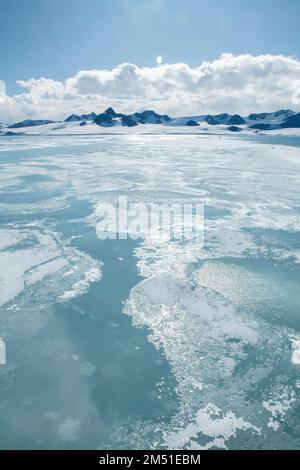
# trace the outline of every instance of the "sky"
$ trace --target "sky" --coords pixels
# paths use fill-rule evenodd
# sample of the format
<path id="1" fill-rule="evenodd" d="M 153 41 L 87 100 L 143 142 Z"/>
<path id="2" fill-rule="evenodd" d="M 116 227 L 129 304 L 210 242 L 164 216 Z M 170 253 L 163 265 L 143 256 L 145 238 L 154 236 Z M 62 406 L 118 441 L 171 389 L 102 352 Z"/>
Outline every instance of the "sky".
<path id="1" fill-rule="evenodd" d="M 252 107 L 249 112 L 278 106 L 299 108 L 298 102 L 300 43 L 300 0 L 253 0 L 249 1 L 233 0 L 93 0 L 0 0 L 0 120 L 38 116 L 43 117 L 48 108 L 50 117 L 59 117 L 77 107 L 85 111 L 84 104 L 91 105 L 95 102 L 96 111 L 107 104 L 114 104 L 124 111 L 156 106 L 159 110 L 175 114 L 199 114 L 203 112 L 245 112 L 247 106 Z M 245 56 L 251 69 L 251 76 L 259 77 L 265 67 L 261 83 L 242 87 L 249 69 L 245 65 Z M 290 84 L 286 93 L 273 89 L 276 73 L 280 73 L 280 86 Z M 224 57 L 241 58 L 234 61 L 230 79 Z M 232 90 L 231 77 L 239 92 L 239 98 L 235 93 L 231 101 Z M 175 83 L 180 69 L 185 68 L 185 77 L 180 74 L 179 84 Z M 221 83 L 220 73 L 224 77 L 225 85 Z M 89 75 L 82 76 L 82 72 L 94 72 Z M 162 63 L 156 63 L 159 55 Z M 261 87 L 265 80 L 265 90 Z"/>

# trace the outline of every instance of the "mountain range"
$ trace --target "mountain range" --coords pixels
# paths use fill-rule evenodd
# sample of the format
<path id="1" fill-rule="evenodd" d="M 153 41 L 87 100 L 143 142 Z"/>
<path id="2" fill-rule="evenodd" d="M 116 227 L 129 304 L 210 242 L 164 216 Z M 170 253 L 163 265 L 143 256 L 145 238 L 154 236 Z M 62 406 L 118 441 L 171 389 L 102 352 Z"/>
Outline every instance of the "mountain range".
<path id="1" fill-rule="evenodd" d="M 88 124 L 93 124 L 104 127 L 120 126 L 131 127 L 148 124 L 161 124 L 171 126 L 198 126 L 202 124 L 207 124 L 211 126 L 225 126 L 229 131 L 238 132 L 246 128 L 255 131 L 289 128 L 300 128 L 300 114 L 288 109 L 269 113 L 253 113 L 243 117 L 238 114 L 230 114 L 226 113 L 214 115 L 209 114 L 183 117 L 177 117 L 173 118 L 165 114 L 159 114 L 152 110 L 146 110 L 142 112 L 136 112 L 132 114 L 117 113 L 113 108 L 109 107 L 103 112 L 99 114 L 92 112 L 88 114 L 72 114 L 65 119 L 63 123 L 77 123 L 81 126 Z M 26 120 L 14 123 L 10 125 L 0 123 L 1 135 L 5 134 L 5 129 L 19 129 L 50 124 L 55 124 L 59 123 L 51 120 L 36 120 L 26 119 Z M 8 131 L 10 135 L 13 132 Z"/>

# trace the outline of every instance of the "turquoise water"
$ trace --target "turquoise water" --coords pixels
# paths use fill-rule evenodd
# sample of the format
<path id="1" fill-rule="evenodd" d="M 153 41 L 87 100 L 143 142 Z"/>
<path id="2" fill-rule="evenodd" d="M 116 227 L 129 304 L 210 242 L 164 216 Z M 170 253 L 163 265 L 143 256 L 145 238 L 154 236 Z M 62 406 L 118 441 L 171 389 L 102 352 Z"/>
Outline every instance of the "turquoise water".
<path id="1" fill-rule="evenodd" d="M 59 448 L 63 449 L 94 448 L 300 448 L 299 392 L 300 388 L 300 203 L 300 138 L 282 141 L 261 136 L 257 139 L 183 135 L 106 136 L 98 137 L 34 137 L 0 138 L 0 338 L 6 342 L 7 363 L 0 366 L 0 448 Z M 204 204 L 205 229 L 203 246 L 193 239 L 156 242 L 150 239 L 100 240 L 96 236 L 97 204 L 106 202 L 116 207 L 120 194 L 133 202 L 200 202 Z"/>

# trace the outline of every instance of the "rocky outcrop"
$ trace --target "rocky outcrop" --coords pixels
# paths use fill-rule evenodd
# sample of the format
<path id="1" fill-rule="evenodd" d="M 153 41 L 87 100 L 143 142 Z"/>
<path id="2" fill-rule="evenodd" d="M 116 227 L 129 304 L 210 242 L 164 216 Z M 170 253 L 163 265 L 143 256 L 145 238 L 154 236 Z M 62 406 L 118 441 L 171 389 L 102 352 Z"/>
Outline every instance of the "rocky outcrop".
<path id="1" fill-rule="evenodd" d="M 199 123 L 195 122 L 197 121 L 192 120 L 188 120 L 186 123 L 186 126 L 199 126 Z"/>
<path id="2" fill-rule="evenodd" d="M 85 119 L 82 116 L 74 114 L 72 114 L 66 118 L 64 122 L 75 122 L 82 121 Z"/>
<path id="3" fill-rule="evenodd" d="M 246 122 L 240 115 L 236 114 L 235 114 L 229 118 L 227 124 L 234 125 L 242 125 L 246 123 Z"/>
<path id="4" fill-rule="evenodd" d="M 204 118 L 205 122 L 206 122 L 211 125 L 217 125 L 221 123 L 217 120 L 217 119 L 210 115 L 208 115 Z"/>
<path id="5" fill-rule="evenodd" d="M 19 122 L 16 123 L 9 126 L 8 127 L 12 129 L 16 128 L 20 128 L 27 127 L 37 126 L 55 123 L 55 121 L 47 120 L 34 120 L 26 119 L 26 120 Z"/>
<path id="6" fill-rule="evenodd" d="M 115 122 L 112 118 L 111 115 L 104 112 L 105 113 L 101 113 L 94 119 L 93 123 L 94 122 L 98 125 L 108 127 L 106 126 L 111 126 L 115 124 Z"/>
<path id="7" fill-rule="evenodd" d="M 300 113 L 296 113 L 288 117 L 280 126 L 280 128 L 300 128 Z"/>
<path id="8" fill-rule="evenodd" d="M 138 125 L 136 121 L 130 116 L 124 116 L 121 118 L 121 122 L 122 126 L 133 127 Z"/>

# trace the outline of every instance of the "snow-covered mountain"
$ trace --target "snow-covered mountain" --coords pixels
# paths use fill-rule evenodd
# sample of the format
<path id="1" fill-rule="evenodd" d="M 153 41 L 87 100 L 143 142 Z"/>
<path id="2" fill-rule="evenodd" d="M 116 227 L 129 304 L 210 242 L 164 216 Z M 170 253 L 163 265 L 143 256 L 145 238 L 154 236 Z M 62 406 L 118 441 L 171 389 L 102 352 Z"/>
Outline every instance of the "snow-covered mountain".
<path id="1" fill-rule="evenodd" d="M 250 114 L 246 119 L 247 124 L 253 129 L 266 130 L 274 129 L 278 128 L 295 127 L 300 127 L 300 113 L 296 113 L 291 110 L 282 110 L 272 113 L 268 113 Z"/>
<path id="2" fill-rule="evenodd" d="M 93 112 L 92 112 L 88 114 L 76 115 L 78 114 L 72 114 L 66 118 L 64 122 L 69 122 L 88 121 L 93 121 L 97 116 L 97 114 Z"/>
<path id="3" fill-rule="evenodd" d="M 93 121 L 97 124 L 101 126 L 109 126 L 120 125 L 129 127 L 133 127 L 139 124 L 162 124 L 171 122 L 173 120 L 167 115 L 161 115 L 152 110 L 146 110 L 142 112 L 138 112 L 131 114 L 127 115 L 122 113 L 117 113 L 110 107 L 103 112 L 98 115 Z"/>
<path id="4" fill-rule="evenodd" d="M 194 116 L 178 117 L 173 118 L 165 114 L 159 114 L 152 110 L 147 110 L 130 114 L 118 113 L 111 106 L 103 112 L 99 114 L 92 112 L 88 114 L 72 114 L 66 118 L 64 122 L 56 122 L 49 120 L 33 120 L 29 119 L 9 125 L 0 124 L 0 134 L 13 134 L 12 129 L 18 129 L 19 133 L 28 133 L 33 126 L 36 130 L 31 133 L 43 132 L 59 133 L 68 132 L 88 132 L 97 133 L 98 126 L 103 127 L 113 127 L 117 126 L 128 127 L 132 127 L 149 124 L 149 125 L 180 126 L 194 127 L 201 126 L 202 129 L 207 131 L 211 128 L 215 132 L 222 132 L 226 131 L 237 132 L 243 131 L 250 132 L 266 131 L 276 129 L 300 128 L 300 114 L 290 110 L 281 110 L 270 113 L 253 113 L 246 116 L 224 113 L 215 115 L 207 114 Z"/>
<path id="5" fill-rule="evenodd" d="M 192 120 L 198 123 L 206 123 L 210 125 L 246 126 L 255 130 L 267 130 L 283 128 L 300 128 L 300 113 L 296 113 L 291 110 L 280 110 L 272 113 L 252 113 L 245 117 L 243 117 L 237 114 L 231 115 L 226 113 L 215 115 L 206 115 L 190 116 L 179 118 L 175 118 L 173 121 L 174 124 L 182 125 L 189 120 Z"/>
<path id="6" fill-rule="evenodd" d="M 36 120 L 26 119 L 26 120 L 19 122 L 16 123 L 9 126 L 7 126 L 11 129 L 18 128 L 30 127 L 43 125 L 47 124 L 51 124 L 55 122 L 56 121 L 46 120 Z"/>

